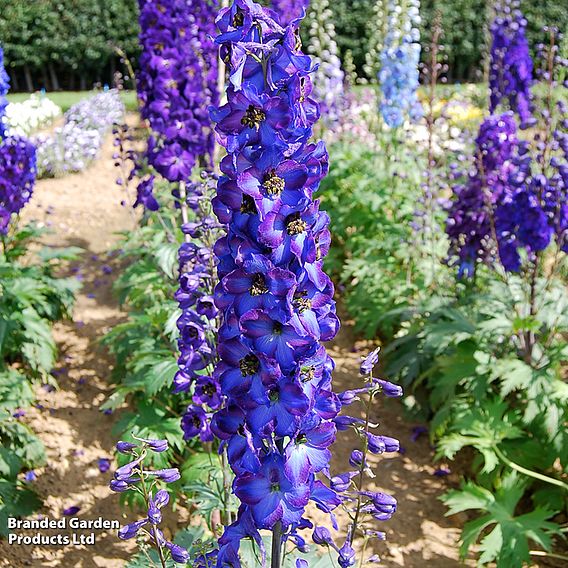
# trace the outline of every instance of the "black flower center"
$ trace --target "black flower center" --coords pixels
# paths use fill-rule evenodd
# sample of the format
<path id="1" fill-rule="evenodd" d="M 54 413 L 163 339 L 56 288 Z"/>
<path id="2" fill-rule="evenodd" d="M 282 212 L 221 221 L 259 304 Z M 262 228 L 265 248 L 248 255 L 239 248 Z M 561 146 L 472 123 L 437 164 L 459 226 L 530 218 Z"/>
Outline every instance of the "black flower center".
<path id="1" fill-rule="evenodd" d="M 307 310 L 311 309 L 312 305 L 311 300 L 307 296 L 307 291 L 303 290 L 295 293 L 294 297 L 293 304 L 297 310 L 300 314 Z"/>
<path id="2" fill-rule="evenodd" d="M 210 383 L 204 385 L 203 389 L 202 389 L 204 394 L 208 396 L 211 396 L 215 394 L 216 393 L 216 389 L 214 385 Z"/>
<path id="3" fill-rule="evenodd" d="M 300 372 L 300 378 L 302 382 L 308 382 L 312 380 L 315 376 L 315 367 L 313 366 L 309 366 L 307 367 L 302 367 L 301 371 Z"/>
<path id="4" fill-rule="evenodd" d="M 266 284 L 265 277 L 261 274 L 254 274 L 252 285 L 249 291 L 252 296 L 258 296 L 267 293 L 269 290 Z"/>
<path id="5" fill-rule="evenodd" d="M 240 210 L 242 214 L 256 214 L 257 210 L 256 205 L 253 198 L 247 194 L 243 194 L 242 202 Z"/>
<path id="6" fill-rule="evenodd" d="M 307 442 L 307 438 L 305 434 L 301 433 L 303 434 L 298 435 L 295 441 L 297 445 L 298 444 L 304 444 Z"/>
<path id="7" fill-rule="evenodd" d="M 237 10 L 233 18 L 233 19 L 232 23 L 233 27 L 241 27 L 244 23 L 244 15 L 243 11 L 239 8 L 237 8 Z"/>
<path id="8" fill-rule="evenodd" d="M 195 428 L 200 429 L 201 427 L 201 421 L 199 417 L 198 416 L 194 416 L 192 421 Z"/>
<path id="9" fill-rule="evenodd" d="M 300 218 L 299 214 L 294 214 L 288 218 L 286 223 L 287 229 L 287 233 L 292 236 L 300 234 L 306 230 L 307 226 L 306 222 Z"/>
<path id="10" fill-rule="evenodd" d="M 280 492 L 280 484 L 277 482 L 272 482 L 270 488 L 271 488 L 271 492 Z"/>
<path id="11" fill-rule="evenodd" d="M 248 127 L 253 128 L 258 128 L 262 122 L 266 119 L 266 115 L 262 109 L 258 108 L 250 104 L 241 120 L 241 124 Z"/>
<path id="12" fill-rule="evenodd" d="M 277 195 L 281 194 L 285 187 L 285 183 L 284 179 L 278 176 L 275 172 L 275 170 L 270 170 L 265 176 L 262 184 L 264 188 L 268 195 Z"/>
<path id="13" fill-rule="evenodd" d="M 259 370 L 260 364 L 259 360 L 254 354 L 249 354 L 239 361 L 239 365 L 241 373 L 243 377 L 254 375 Z"/>
<path id="14" fill-rule="evenodd" d="M 274 322 L 273 329 L 273 333 L 274 335 L 278 335 L 282 334 L 282 324 L 279 322 Z"/>

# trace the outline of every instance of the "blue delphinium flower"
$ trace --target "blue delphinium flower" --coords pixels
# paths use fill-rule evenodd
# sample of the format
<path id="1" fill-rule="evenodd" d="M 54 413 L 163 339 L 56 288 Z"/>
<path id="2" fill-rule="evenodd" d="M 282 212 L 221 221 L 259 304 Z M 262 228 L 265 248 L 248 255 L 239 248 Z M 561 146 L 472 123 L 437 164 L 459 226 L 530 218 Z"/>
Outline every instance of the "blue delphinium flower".
<path id="1" fill-rule="evenodd" d="M 400 0 L 389 0 L 387 7 L 388 20 L 387 31 L 382 50 L 379 75 L 379 83 L 382 94 L 380 101 L 380 112 L 386 124 L 392 128 L 400 127 L 407 118 L 415 120 L 422 116 L 422 108 L 417 97 L 417 91 L 419 84 L 419 74 L 420 46 L 418 25 L 420 21 L 419 10 L 419 0 L 411 0 L 407 3 L 401 5 Z"/>
<path id="2" fill-rule="evenodd" d="M 5 111 L 8 104 L 7 98 L 6 96 L 9 90 L 9 77 L 5 69 L 4 64 L 4 54 L 1 44 L 0 47 L 0 138 L 4 138 L 7 126 L 5 120 Z"/>
<path id="3" fill-rule="evenodd" d="M 319 115 L 317 103 L 310 97 L 312 61 L 300 51 L 297 20 L 283 28 L 266 9 L 250 0 L 237 0 L 221 11 L 217 21 L 221 32 L 216 40 L 230 68 L 226 104 L 213 110 L 217 133 L 227 150 L 213 206 L 220 222 L 228 226 L 228 232 L 215 246 L 220 281 L 215 292 L 215 301 L 223 316 L 218 348 L 220 360 L 213 376 L 219 380 L 226 404 L 213 417 L 211 429 L 224 442 L 235 477 L 234 490 L 241 501 L 238 517 L 219 541 L 218 566 L 240 566 L 238 555 L 240 539 L 249 536 L 260 542 L 259 528 L 274 530 L 277 539 L 296 538 L 309 500 L 329 512 L 342 501 L 318 476 L 328 470 L 329 448 L 335 437 L 334 420 L 342 404 L 331 388 L 332 361 L 321 343 L 335 337 L 338 327 L 331 281 L 321 267 L 329 247 L 328 219 L 312 196 L 327 169 L 327 154 L 323 143 L 309 143 L 313 125 Z"/>
<path id="4" fill-rule="evenodd" d="M 504 103 L 508 103 L 509 108 L 519 115 L 522 126 L 528 126 L 535 123 L 531 110 L 531 89 L 533 82 L 533 64 L 526 35 L 527 22 L 519 8 L 519 2 L 515 0 L 502 0 L 497 7 L 497 13 L 491 27 L 492 40 L 491 53 L 491 63 L 489 80 L 490 90 L 490 112 L 495 113 L 498 107 Z"/>

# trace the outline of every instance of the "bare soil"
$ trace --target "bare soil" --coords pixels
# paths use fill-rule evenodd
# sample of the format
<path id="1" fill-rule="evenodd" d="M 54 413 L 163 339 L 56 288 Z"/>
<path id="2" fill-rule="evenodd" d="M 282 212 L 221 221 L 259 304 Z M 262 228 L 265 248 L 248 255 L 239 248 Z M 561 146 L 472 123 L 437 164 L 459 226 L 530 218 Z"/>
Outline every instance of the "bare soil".
<path id="1" fill-rule="evenodd" d="M 111 287 L 117 270 L 107 275 L 103 267 L 108 261 L 106 253 L 119 239 L 118 232 L 131 230 L 136 222 L 130 211 L 121 205 L 124 195 L 116 184 L 112 156 L 112 143 L 109 138 L 99 160 L 84 172 L 57 179 L 39 181 L 32 200 L 24 213 L 24 221 L 36 220 L 53 230 L 42 243 L 55 246 L 79 246 L 84 250 L 79 261 L 70 266 L 70 272 L 82 282 L 72 320 L 56 324 L 54 332 L 61 353 L 56 373 L 59 387 L 50 393 L 42 387 L 37 390 L 38 406 L 29 410 L 22 419 L 38 434 L 46 448 L 49 463 L 38 471 L 35 487 L 44 502 L 40 515 L 60 519 L 64 508 L 79 506 L 78 518 L 134 520 L 135 514 L 120 505 L 118 497 L 107 488 L 113 469 L 113 445 L 116 441 L 111 431 L 117 415 L 104 415 L 99 408 L 112 391 L 109 381 L 113 360 L 97 342 L 107 331 L 126 318 L 112 294 Z M 457 485 L 458 478 L 455 472 L 441 478 L 434 474 L 440 464 L 433 464 L 433 452 L 425 434 L 412 442 L 413 424 L 404 420 L 402 406 L 399 401 L 381 401 L 372 419 L 381 423 L 381 432 L 399 438 L 405 453 L 371 459 L 377 475 L 372 485 L 394 495 L 399 501 L 399 512 L 381 528 L 387 532 L 387 542 L 375 542 L 373 551 L 381 556 L 383 566 L 451 568 L 465 565 L 458 560 L 457 541 L 463 518 L 447 518 L 439 497 L 449 488 Z M 28 546 L 0 543 L 0 566 L 9 567 L 119 568 L 124 566 L 134 547 L 134 543 L 118 541 L 114 530 L 96 531 L 96 543 L 91 546 Z M 330 350 L 336 361 L 336 390 L 355 387 L 359 381 L 357 371 L 361 355 L 370 345 L 356 342 L 348 321 Z M 357 440 L 342 435 L 335 452 L 335 471 L 345 471 L 347 459 Z M 99 472 L 99 458 L 111 458 L 111 469 L 105 473 Z"/>

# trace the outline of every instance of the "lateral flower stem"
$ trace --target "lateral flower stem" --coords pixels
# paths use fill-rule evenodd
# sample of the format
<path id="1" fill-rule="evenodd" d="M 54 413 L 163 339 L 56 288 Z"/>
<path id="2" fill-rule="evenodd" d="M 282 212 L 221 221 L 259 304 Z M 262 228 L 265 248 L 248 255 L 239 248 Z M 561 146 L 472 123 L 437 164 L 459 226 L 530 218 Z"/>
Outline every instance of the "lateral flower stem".
<path id="1" fill-rule="evenodd" d="M 550 484 L 558 486 L 567 491 L 568 491 L 568 485 L 562 481 L 528 469 L 514 462 L 507 457 L 497 445 L 494 446 L 494 451 L 503 462 L 511 468 L 528 476 Z"/>

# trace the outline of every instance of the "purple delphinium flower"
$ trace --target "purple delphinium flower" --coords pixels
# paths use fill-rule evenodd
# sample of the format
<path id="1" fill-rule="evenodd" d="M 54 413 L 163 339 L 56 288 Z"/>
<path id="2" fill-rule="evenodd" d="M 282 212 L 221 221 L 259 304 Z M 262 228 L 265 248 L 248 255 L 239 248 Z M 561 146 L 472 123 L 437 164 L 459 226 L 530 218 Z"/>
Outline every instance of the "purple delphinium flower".
<path id="1" fill-rule="evenodd" d="M 31 197 L 36 177 L 36 153 L 35 148 L 27 139 L 17 136 L 8 136 L 0 140 L 0 233 L 7 234 L 12 216 L 18 214 Z"/>
<path id="2" fill-rule="evenodd" d="M 6 96 L 9 90 L 9 77 L 4 65 L 4 54 L 1 44 L 0 46 L 0 139 L 5 136 L 6 128 L 5 113 L 8 101 Z"/>
<path id="3" fill-rule="evenodd" d="M 296 530 L 309 499 L 328 512 L 342 501 L 317 476 L 328 469 L 329 446 L 335 439 L 335 419 L 342 405 L 330 386 L 333 362 L 320 342 L 333 338 L 338 327 L 331 281 L 321 267 L 329 247 L 329 219 L 312 197 L 327 169 L 327 154 L 323 143 L 308 143 L 318 113 L 317 104 L 310 98 L 312 62 L 301 52 L 297 37 L 299 20 L 282 27 L 268 10 L 249 0 L 236 0 L 216 18 L 221 32 L 216 40 L 229 64 L 229 82 L 226 105 L 212 110 L 218 136 L 229 152 L 220 164 L 222 173 L 213 207 L 220 223 L 227 224 L 228 232 L 215 246 L 220 281 L 214 299 L 223 316 L 218 347 L 220 360 L 213 375 L 219 380 L 226 404 L 213 418 L 212 429 L 227 447 L 230 464 L 236 476 L 233 489 L 242 502 L 236 522 L 228 527 L 220 542 L 218 565 L 232 562 L 237 567 L 239 543 L 245 534 L 259 540 L 258 528 L 272 529 L 277 538 L 297 538 Z"/>
<path id="4" fill-rule="evenodd" d="M 490 112 L 494 113 L 499 105 L 508 102 L 508 107 L 519 115 L 522 126 L 528 126 L 534 123 L 534 118 L 531 111 L 531 87 L 533 83 L 533 64 L 526 35 L 527 22 L 519 8 L 519 2 L 515 0 L 501 0 L 497 7 L 497 13 L 491 27 L 492 40 L 491 53 L 491 63 L 489 80 L 490 92 Z"/>
<path id="5" fill-rule="evenodd" d="M 98 467 L 100 472 L 102 473 L 106 473 L 110 468 L 110 459 L 108 458 L 99 458 L 97 464 L 98 462 Z"/>
<path id="6" fill-rule="evenodd" d="M 63 515 L 66 516 L 73 516 L 77 514 L 80 510 L 81 509 L 80 507 L 75 505 L 76 506 L 71 506 L 63 510 Z"/>
<path id="7" fill-rule="evenodd" d="M 146 470 L 144 463 L 148 451 L 159 453 L 166 451 L 168 447 L 168 442 L 163 440 L 139 438 L 134 436 L 138 443 L 119 441 L 116 447 L 119 453 L 131 455 L 132 461 L 118 468 L 110 485 L 111 490 L 119 493 L 134 490 L 143 495 L 147 511 L 145 517 L 121 527 L 118 532 L 118 537 L 124 541 L 136 537 L 142 532 L 149 538 L 152 544 L 158 551 L 160 558 L 167 560 L 168 551 L 174 561 L 180 563 L 187 563 L 189 555 L 186 549 L 167 540 L 159 527 L 162 520 L 162 509 L 168 505 L 170 499 L 168 491 L 156 487 L 157 482 L 172 483 L 181 478 L 178 468 L 168 468 L 157 470 Z"/>
<path id="8" fill-rule="evenodd" d="M 208 110 L 209 104 L 217 104 L 217 57 L 216 48 L 211 38 L 214 33 L 214 15 L 217 2 L 205 0 L 160 0 L 154 1 L 140 0 L 140 43 L 142 50 L 139 61 L 137 88 L 142 117 L 147 120 L 152 132 L 148 142 L 147 157 L 150 164 L 167 180 L 173 182 L 188 182 L 193 168 L 200 158 L 206 158 L 211 166 L 214 142 Z M 140 189 L 137 203 L 146 204 L 140 194 L 148 195 L 149 185 L 145 184 L 143 193 Z M 157 203 L 151 199 L 146 201 L 155 207 Z"/>

